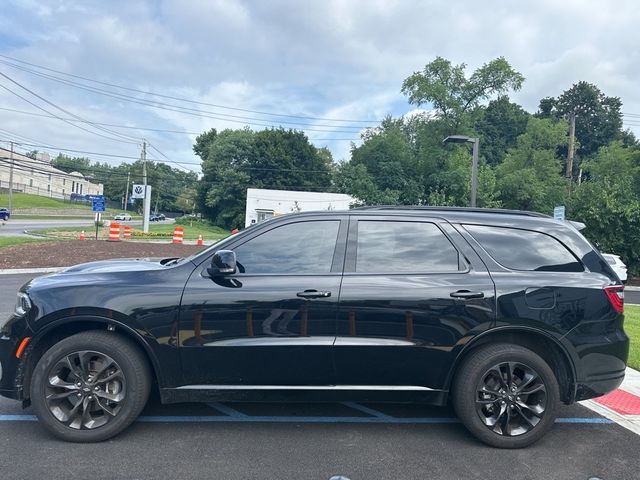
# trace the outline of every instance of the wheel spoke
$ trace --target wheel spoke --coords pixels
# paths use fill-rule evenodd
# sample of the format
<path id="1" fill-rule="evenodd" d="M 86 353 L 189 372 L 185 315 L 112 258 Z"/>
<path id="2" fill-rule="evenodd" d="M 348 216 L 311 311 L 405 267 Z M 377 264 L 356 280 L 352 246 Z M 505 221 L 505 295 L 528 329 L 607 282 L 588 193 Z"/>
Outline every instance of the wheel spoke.
<path id="1" fill-rule="evenodd" d="M 107 403 L 102 401 L 101 398 L 97 397 L 95 399 L 96 404 L 106 413 L 112 417 L 115 417 L 117 412 L 116 412 L 115 408 L 112 408 L 107 405 Z"/>
<path id="2" fill-rule="evenodd" d="M 530 367 L 522 363 L 514 361 L 505 361 L 490 367 L 480 379 L 477 386 L 475 399 L 476 411 L 484 424 L 496 434 L 504 436 L 516 436 L 525 434 L 537 426 L 544 416 L 546 401 L 546 387 L 540 376 Z"/>
<path id="3" fill-rule="evenodd" d="M 101 398 L 117 403 L 121 402 L 124 398 L 125 397 L 124 392 L 120 392 L 116 394 L 112 394 L 101 390 L 99 391 L 94 391 L 95 396 Z"/>
<path id="4" fill-rule="evenodd" d="M 112 419 L 117 416 L 126 397 L 126 379 L 119 365 L 109 356 L 96 351 L 83 350 L 70 353 L 58 360 L 47 372 L 44 395 L 49 410 L 53 416 L 65 426 L 74 430 L 95 429 L 107 424 Z"/>
<path id="5" fill-rule="evenodd" d="M 520 395 L 530 395 L 536 392 L 541 391 L 546 391 L 544 384 L 539 384 L 529 390 L 520 392 Z"/>

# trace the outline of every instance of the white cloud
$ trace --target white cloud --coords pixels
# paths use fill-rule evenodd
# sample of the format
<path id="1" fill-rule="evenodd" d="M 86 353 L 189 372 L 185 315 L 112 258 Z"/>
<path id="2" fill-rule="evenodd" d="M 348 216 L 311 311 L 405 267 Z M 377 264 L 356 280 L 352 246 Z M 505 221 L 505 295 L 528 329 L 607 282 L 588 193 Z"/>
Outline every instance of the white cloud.
<path id="1" fill-rule="evenodd" d="M 387 114 L 400 115 L 413 110 L 399 92 L 402 80 L 438 55 L 468 66 L 469 72 L 499 55 L 505 56 L 527 79 L 521 91 L 512 96 L 530 111 L 536 110 L 539 98 L 559 94 L 580 79 L 595 83 L 608 95 L 621 96 L 626 113 L 640 113 L 640 95 L 636 86 L 640 73 L 639 33 L 640 13 L 635 1 L 599 2 L 587 0 L 503 2 L 448 1 L 336 0 L 301 2 L 294 0 L 249 1 L 201 0 L 128 1 L 94 2 L 11 0 L 0 19 L 0 53 L 76 74 L 118 84 L 243 109 L 328 118 L 380 119 Z M 71 111 L 99 121 L 199 132 L 209 128 L 240 128 L 243 122 L 270 123 L 275 117 L 193 104 L 187 106 L 254 120 L 202 118 L 134 104 L 73 89 L 0 65 L 0 69 Z M 136 154 L 137 147 L 95 137 L 57 121 L 0 112 L 1 128 L 48 142 L 89 150 Z M 331 138 L 358 138 L 361 125 L 313 120 L 311 128 L 327 132 L 307 132 L 316 145 L 329 146 L 338 160 L 349 157 L 350 141 L 324 140 Z M 169 155 L 183 161 L 195 162 L 191 148 L 194 136 L 122 130 L 126 133 L 149 138 Z M 0 89 L 1 105 L 30 111 L 34 109 Z M 11 25 L 29 25 L 28 32 L 12 29 Z M 295 118 L 280 117 L 284 121 L 296 122 Z"/>

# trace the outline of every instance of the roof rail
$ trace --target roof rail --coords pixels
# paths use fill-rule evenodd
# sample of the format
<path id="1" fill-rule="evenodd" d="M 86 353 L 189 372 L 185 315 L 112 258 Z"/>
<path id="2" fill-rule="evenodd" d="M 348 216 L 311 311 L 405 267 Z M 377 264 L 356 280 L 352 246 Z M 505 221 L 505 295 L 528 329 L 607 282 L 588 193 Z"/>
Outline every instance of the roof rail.
<path id="1" fill-rule="evenodd" d="M 519 215 L 535 217 L 551 218 L 551 216 L 536 212 L 528 211 L 504 209 L 490 208 L 453 207 L 449 206 L 409 206 L 397 205 L 395 206 L 366 206 L 353 208 L 352 210 L 413 210 L 436 211 L 442 211 L 466 213 L 506 214 L 513 215 Z"/>

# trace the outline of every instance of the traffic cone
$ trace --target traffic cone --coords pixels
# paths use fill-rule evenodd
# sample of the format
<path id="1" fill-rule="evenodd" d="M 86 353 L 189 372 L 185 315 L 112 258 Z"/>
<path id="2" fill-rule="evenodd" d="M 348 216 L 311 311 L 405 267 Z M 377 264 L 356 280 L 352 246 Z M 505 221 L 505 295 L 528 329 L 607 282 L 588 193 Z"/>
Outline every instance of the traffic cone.
<path id="1" fill-rule="evenodd" d="M 85 232 L 83 229 L 80 234 L 79 240 L 83 241 L 86 240 L 85 233 Z"/>
<path id="2" fill-rule="evenodd" d="M 239 233 L 239 230 L 236 228 L 234 228 L 231 232 L 232 235 Z"/>
<path id="3" fill-rule="evenodd" d="M 183 244 L 184 231 L 184 227 L 178 226 L 174 228 L 174 230 L 172 242 L 174 244 Z"/>
<path id="4" fill-rule="evenodd" d="M 203 242 L 202 235 L 199 235 L 197 242 L 197 246 L 203 246 Z"/>

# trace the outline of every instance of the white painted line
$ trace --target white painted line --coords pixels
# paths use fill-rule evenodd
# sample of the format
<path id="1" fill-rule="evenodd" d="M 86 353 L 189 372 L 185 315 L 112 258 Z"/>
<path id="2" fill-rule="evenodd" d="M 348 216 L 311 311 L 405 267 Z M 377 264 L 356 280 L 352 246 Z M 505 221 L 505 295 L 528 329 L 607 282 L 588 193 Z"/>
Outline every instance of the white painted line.
<path id="1" fill-rule="evenodd" d="M 12 269 L 0 269 L 0 275 L 28 274 L 36 273 L 51 273 L 58 272 L 69 267 L 45 267 L 41 268 L 34 268 Z"/>
<path id="2" fill-rule="evenodd" d="M 592 400 L 578 402 L 578 403 L 603 416 L 609 419 L 639 435 L 640 435 L 640 421 L 636 420 L 638 416 L 625 416 L 617 413 Z"/>

